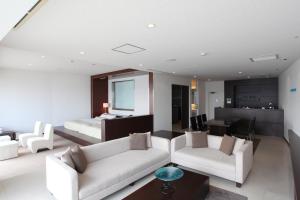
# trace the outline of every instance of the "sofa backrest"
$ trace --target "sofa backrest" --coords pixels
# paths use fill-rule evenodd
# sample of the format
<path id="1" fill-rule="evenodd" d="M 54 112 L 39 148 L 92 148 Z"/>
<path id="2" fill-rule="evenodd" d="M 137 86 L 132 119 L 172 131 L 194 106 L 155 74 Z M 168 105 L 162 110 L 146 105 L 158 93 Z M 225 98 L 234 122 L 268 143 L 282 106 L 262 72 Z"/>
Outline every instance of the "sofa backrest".
<path id="1" fill-rule="evenodd" d="M 208 147 L 214 149 L 219 149 L 221 145 L 222 139 L 223 137 L 220 136 L 208 135 Z"/>
<path id="2" fill-rule="evenodd" d="M 117 139 L 105 142 L 92 145 L 84 147 L 82 147 L 82 149 L 87 159 L 88 163 L 94 162 L 101 159 L 115 155 L 129 150 L 130 145 L 129 144 L 129 137 L 125 137 L 123 138 Z"/>

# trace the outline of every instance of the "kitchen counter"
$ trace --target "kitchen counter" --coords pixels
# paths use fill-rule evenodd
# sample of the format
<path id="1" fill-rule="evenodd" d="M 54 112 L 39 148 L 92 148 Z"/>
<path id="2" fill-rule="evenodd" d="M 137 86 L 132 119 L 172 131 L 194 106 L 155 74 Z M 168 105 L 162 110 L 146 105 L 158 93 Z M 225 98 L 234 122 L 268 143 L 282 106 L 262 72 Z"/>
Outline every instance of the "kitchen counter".
<path id="1" fill-rule="evenodd" d="M 264 135 L 275 136 L 283 137 L 284 133 L 284 110 L 280 109 L 255 109 L 249 108 L 251 109 L 239 108 L 215 108 L 215 119 L 218 120 L 229 120 L 235 118 L 236 118 L 249 120 L 256 116 L 256 127 L 255 125 L 256 134 L 260 135 Z"/>

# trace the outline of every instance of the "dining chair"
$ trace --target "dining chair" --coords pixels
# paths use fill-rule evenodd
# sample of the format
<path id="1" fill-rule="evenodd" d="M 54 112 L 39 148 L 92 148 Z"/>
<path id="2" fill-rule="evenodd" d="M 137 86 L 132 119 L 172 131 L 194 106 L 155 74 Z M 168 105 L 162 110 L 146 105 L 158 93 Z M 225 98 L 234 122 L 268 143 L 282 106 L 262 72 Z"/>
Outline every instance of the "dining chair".
<path id="1" fill-rule="evenodd" d="M 198 115 L 197 118 L 198 129 L 202 131 L 207 131 L 208 129 L 207 125 L 203 123 L 202 116 L 203 115 Z"/>
<path id="2" fill-rule="evenodd" d="M 190 119 L 192 130 L 197 131 L 198 130 L 197 121 L 195 116 L 191 117 Z"/>
<path id="3" fill-rule="evenodd" d="M 238 127 L 237 130 L 238 135 L 239 135 L 243 136 L 252 141 L 255 139 L 255 129 L 256 117 L 254 117 L 249 121 L 250 120 L 245 121 L 247 120 L 242 120 L 242 121 Z"/>
<path id="4" fill-rule="evenodd" d="M 203 123 L 207 122 L 207 115 L 206 114 L 202 114 L 202 119 Z"/>

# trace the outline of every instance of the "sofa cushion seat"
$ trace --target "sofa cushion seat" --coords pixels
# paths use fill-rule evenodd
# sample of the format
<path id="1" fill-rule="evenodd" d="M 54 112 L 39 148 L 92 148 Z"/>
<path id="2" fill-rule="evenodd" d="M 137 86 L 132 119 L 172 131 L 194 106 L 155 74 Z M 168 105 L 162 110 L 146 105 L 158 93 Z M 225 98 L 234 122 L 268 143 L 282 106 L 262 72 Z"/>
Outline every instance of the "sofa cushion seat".
<path id="1" fill-rule="evenodd" d="M 187 162 L 194 163 L 200 167 L 198 168 L 207 169 L 203 172 L 211 173 L 211 171 L 216 171 L 219 173 L 226 173 L 235 174 L 235 156 L 233 155 L 229 156 L 220 151 L 216 149 L 208 148 L 198 148 L 184 147 L 174 153 L 174 157 L 175 157 L 179 160 L 181 160 Z"/>
<path id="2" fill-rule="evenodd" d="M 88 164 L 86 171 L 82 174 L 79 174 L 79 198 L 81 199 L 85 198 L 113 185 L 125 180 L 149 167 L 166 159 L 168 159 L 168 153 L 158 149 L 150 148 L 147 150 L 131 150 L 121 153 L 117 155 L 105 158 Z"/>

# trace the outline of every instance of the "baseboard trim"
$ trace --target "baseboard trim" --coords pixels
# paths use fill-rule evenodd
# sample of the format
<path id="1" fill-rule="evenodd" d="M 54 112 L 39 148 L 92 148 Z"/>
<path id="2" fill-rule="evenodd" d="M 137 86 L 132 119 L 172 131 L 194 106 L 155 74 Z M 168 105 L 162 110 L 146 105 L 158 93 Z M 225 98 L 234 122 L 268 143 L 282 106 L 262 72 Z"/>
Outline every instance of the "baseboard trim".
<path id="1" fill-rule="evenodd" d="M 288 140 L 287 141 L 286 137 L 283 136 L 284 141 L 286 142 L 289 147 L 290 145 L 290 144 Z"/>

